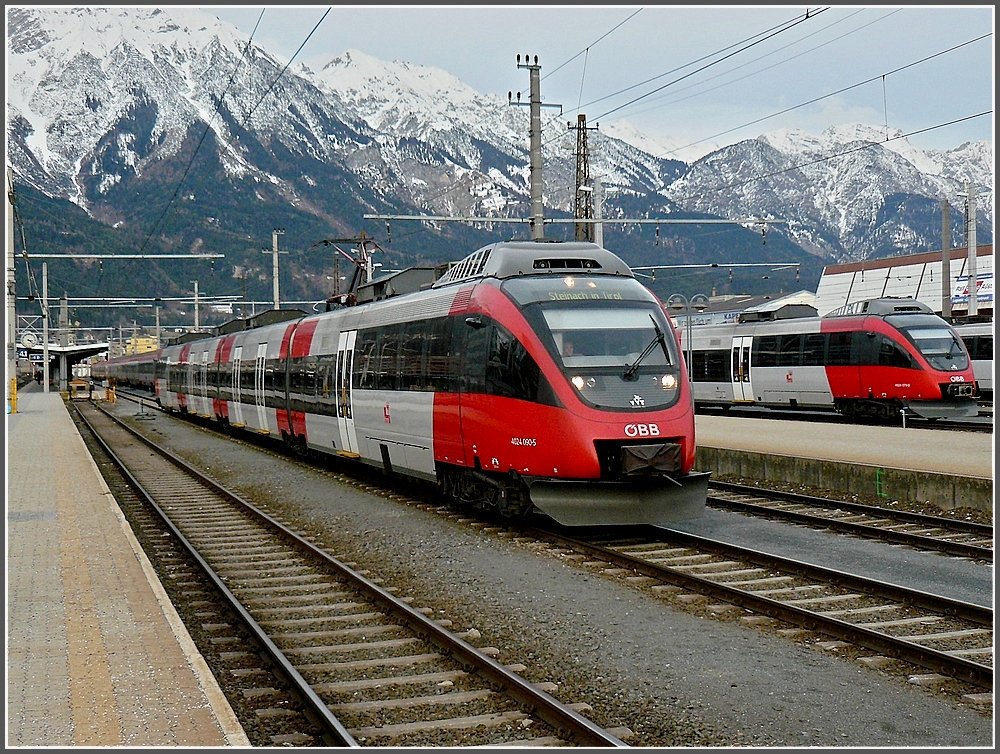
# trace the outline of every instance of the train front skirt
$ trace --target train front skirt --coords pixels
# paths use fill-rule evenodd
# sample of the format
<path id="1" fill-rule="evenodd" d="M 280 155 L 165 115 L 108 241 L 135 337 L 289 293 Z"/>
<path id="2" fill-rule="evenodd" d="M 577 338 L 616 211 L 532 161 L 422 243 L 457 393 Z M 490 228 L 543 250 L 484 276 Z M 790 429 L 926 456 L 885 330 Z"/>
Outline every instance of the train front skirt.
<path id="1" fill-rule="evenodd" d="M 923 418 L 932 419 L 944 418 L 949 419 L 976 417 L 979 411 L 978 403 L 974 398 L 955 401 L 929 401 L 913 402 L 906 406 L 906 410 L 912 414 Z"/>
<path id="2" fill-rule="evenodd" d="M 560 480 L 536 480 L 530 486 L 530 499 L 535 507 L 563 526 L 649 525 L 663 525 L 696 518 L 703 515 L 706 504 L 710 472 L 689 474 L 679 479 L 653 479 L 624 482 L 583 482 Z"/>

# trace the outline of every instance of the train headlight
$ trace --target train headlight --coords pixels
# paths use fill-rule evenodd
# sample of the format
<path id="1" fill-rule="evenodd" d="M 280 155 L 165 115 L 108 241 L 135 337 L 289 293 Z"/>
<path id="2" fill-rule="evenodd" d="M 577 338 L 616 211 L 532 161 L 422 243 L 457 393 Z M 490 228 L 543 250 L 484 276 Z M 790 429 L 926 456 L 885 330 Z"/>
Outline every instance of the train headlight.
<path id="1" fill-rule="evenodd" d="M 671 374 L 668 374 L 661 377 L 661 387 L 666 390 L 674 390 L 677 386 L 677 380 L 675 376 Z"/>
<path id="2" fill-rule="evenodd" d="M 585 385 L 584 379 L 580 376 L 574 376 L 571 380 L 573 385 L 579 390 L 583 389 Z"/>
<path id="3" fill-rule="evenodd" d="M 597 385 L 595 377 L 585 378 L 581 376 L 577 375 L 571 378 L 571 382 L 577 389 L 582 391 L 585 387 L 593 389 Z"/>

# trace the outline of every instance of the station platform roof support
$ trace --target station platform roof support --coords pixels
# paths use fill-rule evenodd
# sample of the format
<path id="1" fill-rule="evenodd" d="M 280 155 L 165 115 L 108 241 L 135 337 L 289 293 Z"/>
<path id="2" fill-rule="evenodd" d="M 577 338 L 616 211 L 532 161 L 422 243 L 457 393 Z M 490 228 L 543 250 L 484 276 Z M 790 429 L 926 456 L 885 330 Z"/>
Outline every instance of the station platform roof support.
<path id="1" fill-rule="evenodd" d="M 72 373 L 72 367 L 83 360 L 109 350 L 109 342 L 67 345 L 49 344 L 47 349 L 49 362 L 49 369 L 56 365 L 59 379 L 59 390 L 64 391 L 68 389 L 68 381 Z M 27 360 L 40 367 L 45 360 L 45 346 L 41 344 L 28 347 L 20 343 L 17 347 L 17 360 Z"/>

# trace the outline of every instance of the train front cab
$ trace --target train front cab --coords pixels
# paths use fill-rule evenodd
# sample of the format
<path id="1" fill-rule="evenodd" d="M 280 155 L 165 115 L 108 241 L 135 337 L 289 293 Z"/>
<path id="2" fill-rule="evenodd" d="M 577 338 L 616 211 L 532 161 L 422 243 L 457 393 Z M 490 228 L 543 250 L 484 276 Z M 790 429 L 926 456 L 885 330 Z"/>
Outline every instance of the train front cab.
<path id="1" fill-rule="evenodd" d="M 884 320 L 886 326 L 892 329 L 893 350 L 900 360 L 897 366 L 907 371 L 895 379 L 902 380 L 913 375 L 913 384 L 901 390 L 889 374 L 880 374 L 887 383 L 886 389 L 896 391 L 904 409 L 920 417 L 931 419 L 946 418 L 950 419 L 976 416 L 978 412 L 975 376 L 968 351 L 953 327 L 929 311 L 885 315 Z M 897 353 L 904 349 L 909 358 L 909 363 Z M 879 353 L 879 364 L 884 358 L 884 341 Z"/>
<path id="2" fill-rule="evenodd" d="M 491 282 L 478 286 L 473 301 L 500 318 L 510 343 L 498 361 L 489 351 L 492 336 L 484 334 L 483 363 L 510 363 L 511 354 L 523 350 L 551 395 L 530 405 L 515 407 L 490 395 L 462 395 L 462 432 L 466 445 L 476 449 L 478 462 L 516 471 L 528 485 L 530 500 L 538 509 L 563 524 L 576 526 L 615 523 L 667 523 L 703 514 L 709 475 L 694 472 L 694 410 L 674 330 L 658 301 L 635 279 L 571 273 L 504 280 L 501 293 Z M 523 365 L 510 373 L 524 374 Z"/>

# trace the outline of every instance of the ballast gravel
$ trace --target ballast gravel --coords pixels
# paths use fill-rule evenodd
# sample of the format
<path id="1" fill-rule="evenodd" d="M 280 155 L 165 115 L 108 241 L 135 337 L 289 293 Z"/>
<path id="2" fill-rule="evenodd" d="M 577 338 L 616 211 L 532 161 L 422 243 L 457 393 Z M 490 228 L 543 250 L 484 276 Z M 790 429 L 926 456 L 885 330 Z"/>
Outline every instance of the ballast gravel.
<path id="1" fill-rule="evenodd" d="M 160 414 L 141 424 L 190 462 L 294 526 L 334 556 L 353 563 L 418 606 L 426 606 L 455 631 L 478 630 L 477 646 L 499 648 L 498 662 L 527 666 L 522 675 L 535 683 L 557 683 L 556 698 L 591 705 L 583 714 L 605 728 L 629 728 L 628 745 L 653 747 L 992 747 L 992 709 L 963 703 L 856 660 L 869 652 L 820 645 L 823 639 L 806 633 L 798 639 L 738 619 L 743 612 L 716 608 L 697 596 L 688 604 L 667 590 L 659 597 L 623 574 L 545 549 L 502 530 L 474 524 L 434 506 L 416 504 L 344 479 L 339 465 L 310 466 Z M 121 402 L 114 411 L 126 419 L 135 412 L 134 403 Z"/>

